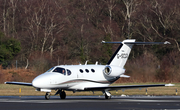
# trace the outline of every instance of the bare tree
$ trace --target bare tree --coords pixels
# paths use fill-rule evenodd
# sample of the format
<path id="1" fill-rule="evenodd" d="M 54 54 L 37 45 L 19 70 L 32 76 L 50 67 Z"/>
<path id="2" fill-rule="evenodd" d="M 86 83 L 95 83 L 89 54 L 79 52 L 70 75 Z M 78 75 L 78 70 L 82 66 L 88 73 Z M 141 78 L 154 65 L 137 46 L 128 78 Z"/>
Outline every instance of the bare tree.
<path id="1" fill-rule="evenodd" d="M 162 28 L 163 28 L 163 32 L 159 32 L 158 28 L 157 27 L 156 25 L 155 27 L 151 21 L 151 27 L 156 33 L 160 38 L 164 39 L 168 39 L 173 40 L 176 44 L 178 50 L 180 53 L 180 48 L 177 40 L 175 36 L 171 36 L 167 35 L 167 31 L 169 30 L 173 32 L 172 28 L 173 29 L 175 29 L 174 27 L 176 22 L 175 21 L 179 18 L 175 19 L 174 18 L 177 13 L 178 15 L 177 11 L 179 2 L 177 1 L 168 1 L 170 2 L 166 1 L 166 2 L 154 0 L 153 2 L 152 0 L 152 6 L 151 11 L 158 17 L 158 21 Z"/>
<path id="2" fill-rule="evenodd" d="M 111 34 L 113 37 L 113 31 L 111 23 L 112 25 L 112 11 L 116 6 L 116 2 L 118 1 L 114 0 L 104 0 L 104 1 L 106 4 L 108 8 L 109 16 L 109 24 L 107 25 L 107 29 L 106 26 L 103 24 L 104 31 L 107 33 L 105 34 Z"/>
<path id="3" fill-rule="evenodd" d="M 136 12 L 136 8 L 139 7 L 137 6 L 141 4 L 141 0 L 123 0 L 123 2 L 126 8 L 126 12 L 121 11 L 123 12 L 122 13 L 124 17 L 127 22 L 128 28 L 128 37 L 129 39 L 133 37 L 132 36 L 131 34 L 133 33 L 130 32 L 132 23 L 131 20 L 131 18 L 132 14 Z"/>
<path id="4" fill-rule="evenodd" d="M 10 1 L 12 8 L 12 34 L 13 32 L 12 36 L 15 37 L 16 30 L 15 27 L 15 20 L 16 12 L 17 8 L 18 0 L 10 0 Z"/>

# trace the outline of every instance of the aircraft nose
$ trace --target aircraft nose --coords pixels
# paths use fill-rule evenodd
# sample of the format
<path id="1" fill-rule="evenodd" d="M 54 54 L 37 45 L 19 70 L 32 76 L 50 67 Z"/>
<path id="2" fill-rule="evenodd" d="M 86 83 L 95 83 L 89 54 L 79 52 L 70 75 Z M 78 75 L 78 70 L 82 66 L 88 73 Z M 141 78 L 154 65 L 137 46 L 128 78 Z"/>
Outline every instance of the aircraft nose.
<path id="1" fill-rule="evenodd" d="M 48 84 L 48 80 L 49 78 L 45 75 L 43 74 L 38 76 L 32 81 L 32 85 L 37 88 L 42 88 Z"/>
<path id="2" fill-rule="evenodd" d="M 44 73 L 40 75 L 35 78 L 34 79 L 32 82 L 33 87 L 38 88 L 51 88 L 52 87 L 52 83 L 53 85 L 56 81 L 57 84 L 57 82 L 61 77 L 61 75 L 57 74 L 50 73 L 46 72 L 47 73 Z"/>
<path id="3" fill-rule="evenodd" d="M 32 81 L 32 85 L 37 88 L 41 88 L 41 84 L 42 82 L 40 78 L 37 77 Z"/>

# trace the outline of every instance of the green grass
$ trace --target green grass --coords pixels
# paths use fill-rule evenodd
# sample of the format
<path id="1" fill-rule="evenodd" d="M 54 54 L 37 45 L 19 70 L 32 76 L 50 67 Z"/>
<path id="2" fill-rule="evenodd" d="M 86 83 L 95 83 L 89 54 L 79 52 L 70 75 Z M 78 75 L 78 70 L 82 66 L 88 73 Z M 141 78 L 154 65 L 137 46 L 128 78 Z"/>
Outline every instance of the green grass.
<path id="1" fill-rule="evenodd" d="M 32 95 L 45 95 L 45 92 L 43 92 L 35 91 L 35 88 L 27 86 L 12 85 L 4 84 L 0 84 L 0 96 L 15 96 Z M 176 95 L 176 89 L 178 89 L 179 91 L 178 95 L 180 95 L 180 87 L 180 83 L 175 83 L 174 82 L 175 86 L 169 87 L 154 87 L 148 88 L 147 95 Z M 146 89 L 144 88 L 140 90 L 138 89 L 128 89 L 123 92 L 122 90 L 114 91 L 110 91 L 112 95 L 123 95 L 121 94 L 128 95 L 146 95 Z M 70 91 L 66 91 L 66 94 L 69 95 L 102 95 L 102 92 L 94 92 L 94 94 L 91 92 L 78 92 L 74 93 Z M 158 84 L 164 84 L 162 83 L 122 83 L 118 84 L 114 84 L 111 86 L 126 85 L 135 85 Z M 56 91 L 53 90 L 51 94 L 54 95 Z M 19 93 L 19 89 L 21 88 L 21 93 Z"/>

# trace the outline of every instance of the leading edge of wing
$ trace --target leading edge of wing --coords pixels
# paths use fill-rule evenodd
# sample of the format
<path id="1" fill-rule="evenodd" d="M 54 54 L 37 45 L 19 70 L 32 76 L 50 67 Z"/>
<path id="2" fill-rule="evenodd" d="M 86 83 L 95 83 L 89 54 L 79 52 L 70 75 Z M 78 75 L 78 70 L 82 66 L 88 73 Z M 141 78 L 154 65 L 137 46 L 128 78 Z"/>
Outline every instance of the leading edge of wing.
<path id="1" fill-rule="evenodd" d="M 9 84 L 18 85 L 31 86 L 32 86 L 32 83 L 19 82 L 5 82 L 5 84 Z"/>
<path id="2" fill-rule="evenodd" d="M 143 88 L 152 87 L 167 86 L 174 86 L 174 84 L 156 84 L 152 85 L 130 85 L 118 86 L 114 86 L 100 87 L 93 87 L 83 89 L 85 90 L 90 91 L 94 91 L 109 90 L 115 90 L 130 89 Z"/>

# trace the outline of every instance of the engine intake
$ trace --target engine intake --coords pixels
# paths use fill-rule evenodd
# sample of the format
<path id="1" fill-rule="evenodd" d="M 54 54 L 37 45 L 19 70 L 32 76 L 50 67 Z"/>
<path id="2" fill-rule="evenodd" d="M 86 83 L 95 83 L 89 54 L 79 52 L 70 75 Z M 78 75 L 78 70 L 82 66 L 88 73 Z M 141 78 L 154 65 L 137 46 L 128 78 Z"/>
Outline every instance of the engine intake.
<path id="1" fill-rule="evenodd" d="M 118 66 L 111 66 L 107 65 L 107 67 L 106 65 L 103 71 L 104 74 L 109 77 L 116 77 L 120 76 L 120 75 L 125 73 L 125 69 L 123 69 Z"/>
<path id="2" fill-rule="evenodd" d="M 112 68 L 110 66 L 106 66 L 104 70 L 104 72 L 106 75 L 110 75 L 112 71 Z"/>

